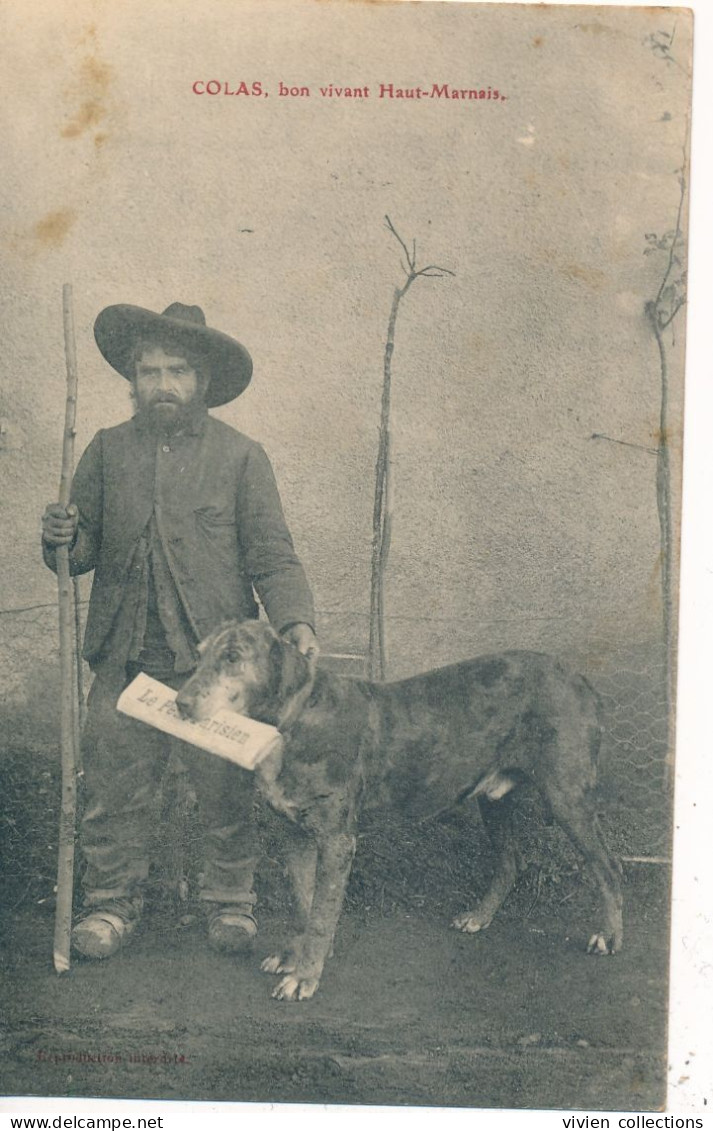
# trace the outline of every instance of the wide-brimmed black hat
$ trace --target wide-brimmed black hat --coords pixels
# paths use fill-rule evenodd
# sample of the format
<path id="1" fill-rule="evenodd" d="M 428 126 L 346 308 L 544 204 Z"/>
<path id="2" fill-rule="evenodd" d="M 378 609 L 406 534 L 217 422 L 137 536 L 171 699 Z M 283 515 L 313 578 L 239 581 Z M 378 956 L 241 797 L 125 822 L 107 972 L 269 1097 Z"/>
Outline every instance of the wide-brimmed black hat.
<path id="1" fill-rule="evenodd" d="M 237 341 L 225 334 L 207 326 L 204 314 L 200 307 L 174 303 L 160 314 L 136 306 L 123 304 L 109 306 L 98 315 L 94 327 L 95 338 L 99 349 L 109 364 L 126 379 L 134 380 L 134 345 L 138 339 L 145 338 L 172 344 L 180 354 L 181 348 L 199 354 L 204 358 L 210 373 L 210 382 L 205 395 L 206 404 L 211 407 L 227 403 L 240 395 L 250 382 L 253 365 L 248 351 Z"/>

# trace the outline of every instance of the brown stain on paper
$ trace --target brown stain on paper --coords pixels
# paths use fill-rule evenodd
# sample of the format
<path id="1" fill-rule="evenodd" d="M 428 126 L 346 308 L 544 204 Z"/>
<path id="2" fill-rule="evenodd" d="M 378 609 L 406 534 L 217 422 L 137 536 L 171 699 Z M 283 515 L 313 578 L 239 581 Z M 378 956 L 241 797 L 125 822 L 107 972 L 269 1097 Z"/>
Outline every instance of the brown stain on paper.
<path id="1" fill-rule="evenodd" d="M 65 208 L 48 213 L 34 225 L 33 234 L 37 242 L 45 248 L 57 248 L 61 245 L 77 218 L 75 209 Z"/>
<path id="2" fill-rule="evenodd" d="M 660 448 L 667 448 L 671 451 L 675 451 L 679 449 L 680 445 L 680 427 L 674 424 L 672 424 L 662 430 L 658 425 L 653 433 L 655 444 Z"/>
<path id="3" fill-rule="evenodd" d="M 595 36 L 605 34 L 614 34 L 616 30 L 611 27 L 598 21 L 594 21 L 587 23 L 581 23 L 577 25 L 578 30 Z"/>
<path id="4" fill-rule="evenodd" d="M 659 614 L 661 608 L 662 596 L 662 585 L 663 551 L 659 550 L 649 571 L 646 581 L 643 594 L 647 607 L 657 615 Z"/>
<path id="5" fill-rule="evenodd" d="M 80 63 L 78 79 L 68 93 L 79 98 L 79 105 L 60 132 L 62 137 L 69 139 L 77 138 L 100 125 L 108 115 L 108 99 L 113 73 L 113 68 L 93 54 Z M 96 134 L 94 139 L 97 146 L 106 139 L 106 134 Z"/>
<path id="6" fill-rule="evenodd" d="M 604 272 L 596 268 L 585 267 L 576 263 L 568 263 L 563 265 L 562 270 L 568 276 L 586 283 L 589 287 L 595 290 L 601 289 L 607 283 L 607 277 Z"/>
<path id="7" fill-rule="evenodd" d="M 71 107 L 60 130 L 60 137 L 73 141 L 88 134 L 97 153 L 110 137 L 105 121 L 111 110 L 111 87 L 113 79 L 113 68 L 98 57 L 96 27 L 91 24 L 78 41 L 83 56 L 76 66 L 73 77 L 67 85 L 64 92 L 67 103 Z M 76 208 L 66 205 L 48 212 L 35 222 L 25 235 L 23 240 L 31 239 L 32 252 L 56 250 L 61 247 L 76 222 L 78 216 Z"/>
<path id="8" fill-rule="evenodd" d="M 543 262 L 549 265 L 569 279 L 582 282 L 592 290 L 597 291 L 607 286 L 608 278 L 605 272 L 597 268 L 571 261 L 564 261 L 553 251 L 543 249 L 540 257 Z"/>
<path id="9" fill-rule="evenodd" d="M 85 46 L 89 44 L 93 46 L 96 44 L 97 36 L 97 31 L 96 24 L 92 23 L 88 27 L 85 34 L 80 37 L 79 44 Z"/>

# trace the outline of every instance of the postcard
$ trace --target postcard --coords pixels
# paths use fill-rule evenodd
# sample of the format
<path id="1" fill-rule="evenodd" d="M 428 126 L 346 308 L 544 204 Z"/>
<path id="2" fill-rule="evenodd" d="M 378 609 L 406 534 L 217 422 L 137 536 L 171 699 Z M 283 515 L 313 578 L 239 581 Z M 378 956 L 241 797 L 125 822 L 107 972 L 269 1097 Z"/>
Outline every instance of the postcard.
<path id="1" fill-rule="evenodd" d="M 0 541 L 4 880 L 3 1094 L 9 1096 L 525 1110 L 660 1111 L 666 1103 L 668 979 L 686 317 L 693 18 L 688 8 L 325 0 L 127 0 L 120 4 L 5 5 L 1 119 L 5 288 L 0 454 L 13 537 Z M 206 686 L 230 686 L 236 711 L 282 730 L 284 754 L 267 784 L 219 759 L 197 761 L 166 736 L 144 740 L 114 705 L 136 675 L 177 686 L 199 663 Z M 222 623 L 231 643 L 199 657 L 197 643 Z M 73 923 L 67 971 L 52 968 L 57 929 L 68 946 Z"/>

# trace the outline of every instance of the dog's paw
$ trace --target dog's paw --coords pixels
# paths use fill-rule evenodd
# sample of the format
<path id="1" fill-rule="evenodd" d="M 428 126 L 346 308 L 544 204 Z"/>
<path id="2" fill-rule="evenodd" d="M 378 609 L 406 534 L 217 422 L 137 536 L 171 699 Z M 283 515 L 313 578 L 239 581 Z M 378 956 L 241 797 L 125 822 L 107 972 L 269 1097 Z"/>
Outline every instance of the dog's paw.
<path id="1" fill-rule="evenodd" d="M 317 990 L 319 983 L 319 978 L 302 978 L 294 974 L 289 974 L 280 981 L 274 989 L 271 996 L 275 999 L 283 1001 L 301 1001 L 310 999 Z"/>
<path id="2" fill-rule="evenodd" d="M 611 937 L 607 938 L 603 933 L 594 933 L 590 938 L 586 949 L 588 954 L 601 955 L 614 955 L 620 947 L 620 943 L 616 939 Z"/>
<path id="3" fill-rule="evenodd" d="M 263 961 L 260 966 L 261 971 L 270 974 L 290 974 L 294 972 L 296 963 L 294 959 L 278 954 L 267 956 Z"/>
<path id="4" fill-rule="evenodd" d="M 456 916 L 453 920 L 451 925 L 452 927 L 465 933 L 476 933 L 487 928 L 490 924 L 492 920 L 487 915 L 481 914 L 476 910 L 464 912 Z"/>

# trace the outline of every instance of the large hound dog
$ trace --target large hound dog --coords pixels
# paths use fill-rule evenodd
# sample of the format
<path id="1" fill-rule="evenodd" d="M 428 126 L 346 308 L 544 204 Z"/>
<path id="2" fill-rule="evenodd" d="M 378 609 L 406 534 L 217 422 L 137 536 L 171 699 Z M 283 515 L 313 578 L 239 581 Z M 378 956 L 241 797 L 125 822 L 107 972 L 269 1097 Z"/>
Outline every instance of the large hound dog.
<path id="1" fill-rule="evenodd" d="M 469 934 L 487 927 L 516 880 L 518 864 L 512 821 L 512 798 L 523 783 L 535 784 L 551 815 L 567 833 L 595 875 L 601 895 L 601 917 L 589 934 L 588 952 L 611 955 L 622 946 L 622 902 L 619 867 L 606 848 L 595 810 L 596 763 L 601 733 L 597 697 L 585 679 L 544 654 L 513 651 L 460 662 L 401 681 L 378 683 L 338 676 L 320 669 L 261 621 L 226 624 L 202 642 L 200 664 L 176 697 L 182 715 L 201 721 L 220 709 L 230 709 L 278 727 L 282 738 L 256 770 L 259 787 L 270 804 L 302 829 L 289 862 L 301 924 L 299 932 L 284 952 L 265 959 L 262 969 L 281 976 L 272 996 L 291 1001 L 313 997 L 332 945 L 355 850 L 359 811 L 393 804 L 417 820 L 444 811 L 469 797 L 476 797 L 495 851 L 494 873 L 489 889 L 476 906 L 457 915 L 452 925 Z"/>

